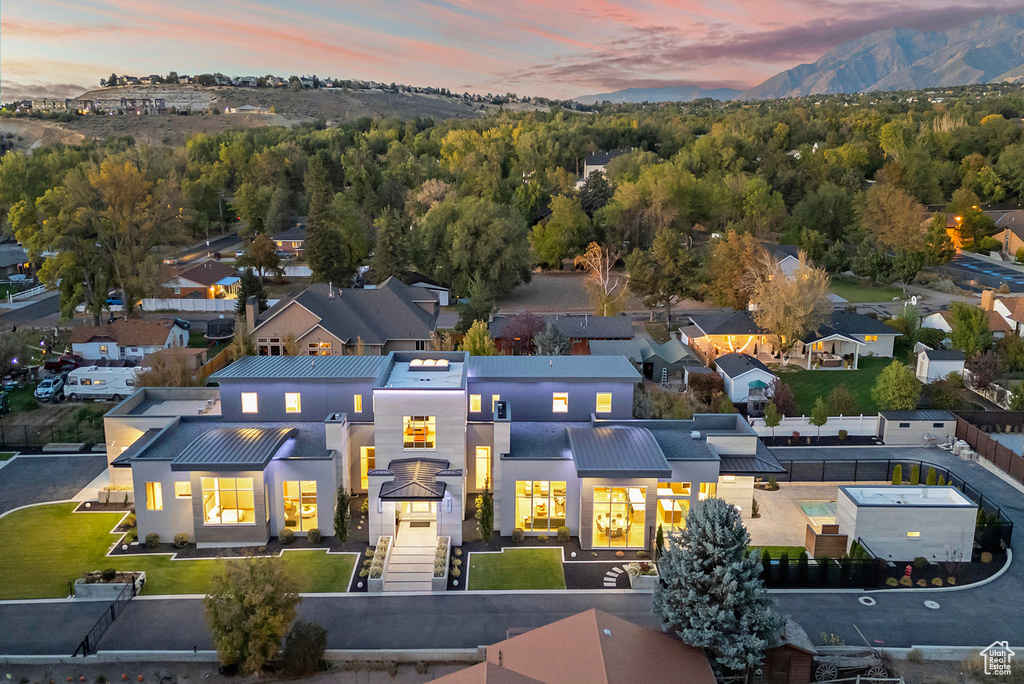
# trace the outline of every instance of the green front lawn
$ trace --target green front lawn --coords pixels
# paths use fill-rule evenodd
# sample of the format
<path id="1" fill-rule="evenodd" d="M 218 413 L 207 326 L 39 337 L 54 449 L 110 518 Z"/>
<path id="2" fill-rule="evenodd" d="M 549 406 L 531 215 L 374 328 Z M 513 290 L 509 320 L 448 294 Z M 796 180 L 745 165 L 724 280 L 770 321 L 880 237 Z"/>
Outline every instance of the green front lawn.
<path id="1" fill-rule="evenodd" d="M 0 461 L 6 461 L 13 457 L 15 454 L 15 452 L 0 452 Z"/>
<path id="2" fill-rule="evenodd" d="M 0 538 L 10 541 L 0 558 L 0 599 L 58 598 L 70 595 L 68 582 L 82 576 L 84 572 L 112 567 L 124 571 L 143 571 L 148 574 L 144 594 L 206 594 L 212 576 L 219 572 L 221 560 L 171 560 L 167 555 L 104 557 L 117 536 L 109 533 L 123 515 L 119 513 L 74 513 L 74 503 L 30 507 L 0 518 Z M 282 556 L 296 579 L 301 592 L 347 592 L 355 559 L 355 554 L 328 554 L 319 550 L 286 551 Z"/>
<path id="3" fill-rule="evenodd" d="M 830 288 L 833 293 L 853 303 L 889 302 L 895 297 L 902 297 L 903 293 L 900 288 L 884 285 L 875 285 L 868 281 L 850 277 L 837 277 L 832 279 Z"/>
<path id="4" fill-rule="evenodd" d="M 524 548 L 508 550 L 499 553 L 474 553 L 470 555 L 468 590 L 519 590 L 542 589 L 566 589 L 560 548 Z"/>
<path id="5" fill-rule="evenodd" d="M 788 558 L 792 560 L 798 559 L 801 552 L 806 552 L 805 547 L 791 546 L 772 546 L 749 546 L 747 547 L 752 553 L 756 550 L 760 550 L 762 553 L 766 551 L 770 554 L 771 558 L 777 560 L 784 553 L 788 554 Z"/>
<path id="6" fill-rule="evenodd" d="M 791 387 L 796 397 L 799 414 L 810 415 L 817 397 L 821 396 L 826 402 L 831 389 L 840 384 L 845 384 L 857 399 L 861 414 L 870 415 L 877 413 L 878 408 L 871 396 L 871 390 L 883 369 L 892 363 L 893 359 L 860 357 L 857 370 L 805 370 L 791 363 L 785 368 L 774 368 L 780 380 Z"/>

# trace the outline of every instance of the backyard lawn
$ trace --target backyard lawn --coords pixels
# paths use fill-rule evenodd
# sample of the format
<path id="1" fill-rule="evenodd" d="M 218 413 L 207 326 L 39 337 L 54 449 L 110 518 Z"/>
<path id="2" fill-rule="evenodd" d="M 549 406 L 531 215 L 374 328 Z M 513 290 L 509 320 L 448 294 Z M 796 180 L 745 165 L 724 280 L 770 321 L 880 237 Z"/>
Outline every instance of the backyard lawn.
<path id="1" fill-rule="evenodd" d="M 506 550 L 500 553 L 472 553 L 470 557 L 468 590 L 519 590 L 542 589 L 565 589 L 566 585 L 562 566 L 561 551 L 557 548 L 525 548 Z"/>
<path id="2" fill-rule="evenodd" d="M 122 517 L 121 513 L 73 513 L 74 503 L 30 507 L 0 518 L 0 538 L 19 541 L 11 544 L 0 556 L 0 599 L 59 598 L 70 595 L 68 582 L 81 576 L 85 572 L 113 567 L 120 571 L 146 571 L 148 579 L 143 594 L 206 594 L 211 577 L 219 571 L 221 560 L 170 560 L 169 556 L 104 557 L 106 552 L 117 536 L 108 533 Z M 318 550 L 285 551 L 283 558 L 297 580 L 300 592 L 347 592 L 355 559 L 355 554 L 328 554 Z"/>
<path id="3" fill-rule="evenodd" d="M 809 416 L 818 396 L 826 400 L 832 389 L 839 384 L 845 384 L 856 397 L 861 414 L 869 415 L 877 413 L 878 408 L 871 396 L 871 390 L 883 369 L 892 363 L 893 359 L 861 357 L 858 362 L 858 370 L 813 370 L 799 369 L 791 363 L 786 369 L 775 369 L 780 380 L 791 387 L 796 397 L 799 413 Z"/>
<path id="4" fill-rule="evenodd" d="M 849 277 L 836 277 L 831 280 L 831 292 L 853 303 L 889 302 L 895 297 L 902 297 L 904 292 L 898 287 L 874 285 L 868 281 Z"/>
<path id="5" fill-rule="evenodd" d="M 779 559 L 782 553 L 786 553 L 789 559 L 794 560 L 798 559 L 801 552 L 806 552 L 805 547 L 791 546 L 747 546 L 748 550 L 752 553 L 756 550 L 760 550 L 762 553 L 766 551 L 769 553 L 772 559 Z"/>

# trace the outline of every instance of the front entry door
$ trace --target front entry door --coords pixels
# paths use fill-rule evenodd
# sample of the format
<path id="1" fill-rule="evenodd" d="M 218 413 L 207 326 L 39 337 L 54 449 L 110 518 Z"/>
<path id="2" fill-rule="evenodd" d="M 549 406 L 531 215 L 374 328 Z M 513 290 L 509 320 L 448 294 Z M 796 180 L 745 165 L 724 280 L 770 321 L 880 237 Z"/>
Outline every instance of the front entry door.
<path id="1" fill-rule="evenodd" d="M 401 507 L 401 520 L 421 520 L 436 521 L 437 509 L 437 502 L 402 502 Z"/>
<path id="2" fill-rule="evenodd" d="M 401 518 L 397 526 L 397 536 L 396 543 L 401 546 L 432 546 L 436 544 L 437 524 L 437 502 L 401 502 L 398 508 Z"/>

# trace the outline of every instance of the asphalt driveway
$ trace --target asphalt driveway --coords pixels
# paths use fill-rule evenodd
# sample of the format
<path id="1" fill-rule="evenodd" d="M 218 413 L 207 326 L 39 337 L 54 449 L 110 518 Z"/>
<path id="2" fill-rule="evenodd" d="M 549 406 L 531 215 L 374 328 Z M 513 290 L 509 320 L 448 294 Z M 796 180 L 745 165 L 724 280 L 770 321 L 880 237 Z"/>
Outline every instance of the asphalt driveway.
<path id="1" fill-rule="evenodd" d="M 0 514 L 22 506 L 37 503 L 70 499 L 108 467 L 106 454 L 87 455 L 19 456 L 0 469 Z"/>

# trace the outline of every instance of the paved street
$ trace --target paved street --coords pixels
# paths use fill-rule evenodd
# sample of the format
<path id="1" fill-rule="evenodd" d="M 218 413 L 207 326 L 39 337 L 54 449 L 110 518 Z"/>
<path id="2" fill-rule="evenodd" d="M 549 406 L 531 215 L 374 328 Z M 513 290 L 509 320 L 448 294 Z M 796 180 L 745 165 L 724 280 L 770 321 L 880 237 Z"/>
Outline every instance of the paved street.
<path id="1" fill-rule="evenodd" d="M 820 459 L 887 458 L 890 454 L 933 462 L 947 467 L 990 496 L 1020 527 L 1012 545 L 1018 558 L 1004 576 L 984 587 L 948 592 L 910 591 L 872 593 L 879 605 L 867 607 L 857 603 L 858 593 L 819 593 L 777 594 L 781 610 L 797 619 L 816 643 L 823 632 L 837 634 L 849 644 L 861 644 L 855 625 L 871 640 L 883 640 L 887 646 L 938 645 L 984 645 L 999 639 L 1015 639 L 1024 633 L 1024 547 L 1020 530 L 1024 528 L 1024 495 L 976 463 L 965 462 L 939 449 L 887 449 L 883 447 L 834 449 L 780 448 L 772 450 L 782 459 Z M 594 606 L 646 626 L 658 624 L 649 610 L 649 594 L 516 594 L 486 595 L 451 592 L 437 595 L 406 597 L 355 595 L 305 598 L 299 608 L 300 618 L 316 621 L 329 630 L 329 648 L 395 648 L 472 647 L 500 640 L 509 627 L 535 627 Z M 110 628 L 101 643 L 102 650 L 211 648 L 199 599 L 136 599 Z M 0 629 L 0 653 L 71 652 L 80 641 L 88 609 L 70 613 L 66 603 L 19 603 L 0 605 L 0 625 L 21 625 L 23 629 Z M 923 606 L 926 599 L 940 603 L 936 611 Z"/>

